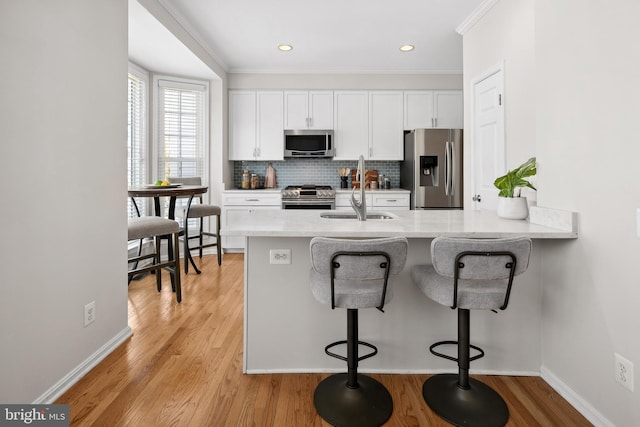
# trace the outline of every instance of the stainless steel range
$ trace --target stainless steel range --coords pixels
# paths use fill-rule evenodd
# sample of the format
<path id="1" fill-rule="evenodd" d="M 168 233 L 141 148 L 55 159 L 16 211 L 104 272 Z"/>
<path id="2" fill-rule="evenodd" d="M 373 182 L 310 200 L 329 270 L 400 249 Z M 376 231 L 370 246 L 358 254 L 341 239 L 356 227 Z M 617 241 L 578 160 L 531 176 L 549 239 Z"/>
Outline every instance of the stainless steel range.
<path id="1" fill-rule="evenodd" d="M 335 190 L 330 186 L 308 185 L 303 185 L 299 186 L 287 186 L 281 193 L 283 209 L 321 209 L 330 210 L 335 209 Z"/>

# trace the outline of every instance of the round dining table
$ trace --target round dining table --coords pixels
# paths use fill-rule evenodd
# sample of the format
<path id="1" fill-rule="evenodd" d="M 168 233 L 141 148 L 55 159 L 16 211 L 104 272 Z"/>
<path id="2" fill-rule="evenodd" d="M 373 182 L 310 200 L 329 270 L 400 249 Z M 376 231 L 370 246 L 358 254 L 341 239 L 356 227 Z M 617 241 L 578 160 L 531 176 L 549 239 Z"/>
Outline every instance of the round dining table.
<path id="1" fill-rule="evenodd" d="M 156 216 L 161 216 L 160 197 L 169 197 L 169 208 L 167 213 L 168 219 L 175 219 L 175 207 L 177 198 L 189 198 L 187 206 L 188 209 L 194 196 L 203 194 L 208 191 L 208 186 L 192 185 L 170 184 L 172 185 L 162 186 L 151 185 L 139 187 L 131 187 L 128 191 L 128 196 L 132 198 L 137 197 L 145 197 L 154 199 L 154 212 Z"/>
<path id="2" fill-rule="evenodd" d="M 175 220 L 175 210 L 177 198 L 189 198 L 186 211 L 184 217 L 186 219 L 194 196 L 200 195 L 205 193 L 209 190 L 207 186 L 195 185 L 172 184 L 164 186 L 149 185 L 140 187 L 130 187 L 128 190 L 128 195 L 133 201 L 134 207 L 139 217 L 141 215 L 134 198 L 139 197 L 154 198 L 154 214 L 157 216 L 162 216 L 160 197 L 169 197 L 169 206 L 167 214 L 169 219 Z M 189 251 L 185 255 L 185 262 L 190 262 L 197 272 L 198 270 Z M 173 244 L 172 239 L 167 238 L 168 242 L 169 259 L 173 258 Z"/>

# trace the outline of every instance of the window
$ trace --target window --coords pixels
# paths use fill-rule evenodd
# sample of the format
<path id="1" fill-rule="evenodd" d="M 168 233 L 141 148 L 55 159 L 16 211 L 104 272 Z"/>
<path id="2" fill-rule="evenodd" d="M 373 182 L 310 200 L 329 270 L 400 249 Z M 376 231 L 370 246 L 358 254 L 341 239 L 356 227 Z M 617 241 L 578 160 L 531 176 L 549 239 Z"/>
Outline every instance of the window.
<path id="1" fill-rule="evenodd" d="M 148 80 L 146 74 L 140 70 L 130 67 L 128 79 L 128 186 L 132 187 L 144 185 L 147 179 L 148 146 L 146 134 L 146 120 L 147 114 L 146 97 Z M 129 217 L 137 216 L 130 198 L 128 199 L 127 208 Z M 143 198 L 136 201 L 142 213 L 146 212 L 147 206 L 147 201 Z"/>
<path id="2" fill-rule="evenodd" d="M 155 179 L 163 179 L 167 177 L 200 177 L 205 185 L 208 180 L 207 142 L 208 138 L 208 83 L 174 78 L 167 78 L 157 77 L 155 82 L 157 105 L 157 133 L 156 139 L 157 155 L 155 168 L 156 172 Z M 176 203 L 177 207 L 187 202 L 180 199 Z"/>
<path id="3" fill-rule="evenodd" d="M 206 83 L 196 84 L 178 81 L 158 79 L 158 137 L 157 178 L 162 179 L 166 177 L 189 177 L 200 176 L 206 183 L 206 110 L 208 89 Z"/>

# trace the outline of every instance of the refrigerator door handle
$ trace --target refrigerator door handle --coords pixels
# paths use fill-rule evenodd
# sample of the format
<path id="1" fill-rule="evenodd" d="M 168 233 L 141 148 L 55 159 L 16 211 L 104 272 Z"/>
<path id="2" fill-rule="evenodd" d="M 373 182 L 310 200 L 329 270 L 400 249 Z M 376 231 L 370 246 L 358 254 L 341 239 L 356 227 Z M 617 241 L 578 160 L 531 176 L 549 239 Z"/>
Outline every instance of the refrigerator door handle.
<path id="1" fill-rule="evenodd" d="M 449 142 L 449 147 L 450 151 L 449 158 L 450 162 L 449 175 L 450 173 L 449 182 L 449 195 L 453 196 L 454 194 L 455 182 L 454 183 L 455 171 L 452 169 L 455 167 L 456 163 L 454 148 L 454 146 L 453 142 Z"/>
<path id="2" fill-rule="evenodd" d="M 445 145 L 445 169 L 444 173 L 445 177 L 445 196 L 450 196 L 449 191 L 451 174 L 450 167 L 450 142 L 446 140 Z"/>

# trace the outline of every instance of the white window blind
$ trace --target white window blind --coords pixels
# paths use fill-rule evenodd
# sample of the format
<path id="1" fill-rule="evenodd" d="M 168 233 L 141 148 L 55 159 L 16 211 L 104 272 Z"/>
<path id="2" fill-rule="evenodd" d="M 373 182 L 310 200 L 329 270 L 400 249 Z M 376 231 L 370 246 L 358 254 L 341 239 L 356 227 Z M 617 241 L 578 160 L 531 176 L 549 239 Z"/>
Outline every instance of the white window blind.
<path id="1" fill-rule="evenodd" d="M 159 125 L 157 179 L 163 179 L 167 177 L 191 177 L 200 176 L 206 183 L 205 155 L 206 141 L 205 128 L 206 119 L 205 110 L 206 86 L 175 81 L 165 80 L 158 80 L 159 93 L 158 118 Z"/>
<path id="2" fill-rule="evenodd" d="M 146 103 L 147 82 L 144 77 L 135 75 L 130 72 L 128 75 L 128 187 L 137 187 L 145 184 L 147 175 L 148 147 L 146 135 L 146 112 L 147 108 Z M 145 198 L 141 198 L 136 201 L 143 216 L 147 209 L 147 202 Z M 128 200 L 128 216 L 131 217 L 137 216 L 130 198 Z"/>
<path id="3" fill-rule="evenodd" d="M 164 79 L 160 78 L 157 82 L 157 95 L 158 101 L 157 112 L 158 129 L 157 138 L 157 179 L 164 179 L 168 177 L 200 177 L 205 185 L 207 181 L 207 148 L 208 138 L 207 134 L 208 122 L 207 106 L 208 102 L 208 88 L 205 82 L 201 84 L 179 80 Z M 176 211 L 186 204 L 187 199 L 177 199 L 176 204 Z M 166 204 L 164 208 L 166 213 Z"/>

